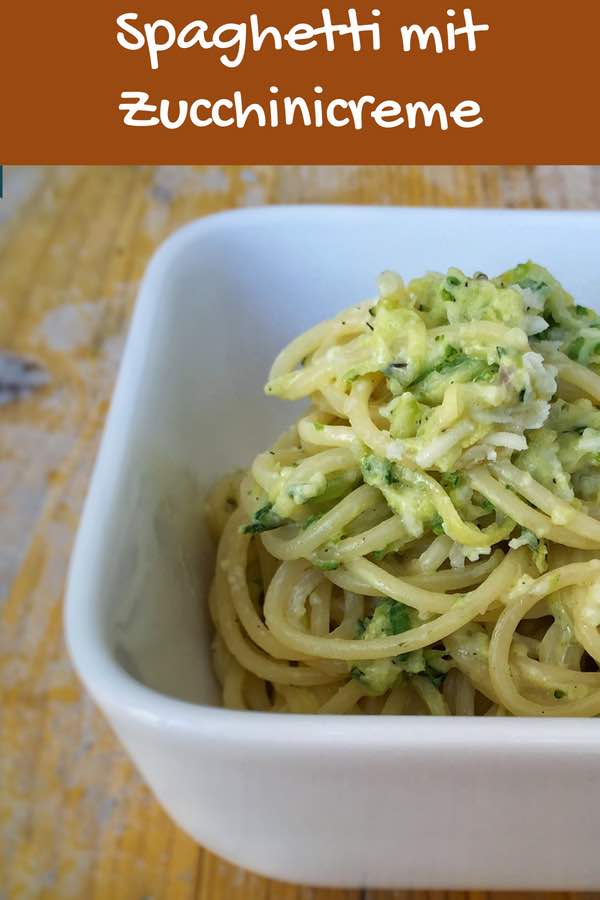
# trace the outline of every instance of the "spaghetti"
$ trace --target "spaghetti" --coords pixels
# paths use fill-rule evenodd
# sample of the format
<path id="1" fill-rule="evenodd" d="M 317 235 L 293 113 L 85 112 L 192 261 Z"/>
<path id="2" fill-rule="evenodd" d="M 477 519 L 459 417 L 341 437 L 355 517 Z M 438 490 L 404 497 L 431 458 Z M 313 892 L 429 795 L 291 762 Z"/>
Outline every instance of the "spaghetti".
<path id="1" fill-rule="evenodd" d="M 294 713 L 600 716 L 600 316 L 574 302 L 547 270 L 528 262 L 492 280 L 480 273 L 470 278 L 457 269 L 405 283 L 389 272 L 379 279 L 379 299 L 354 306 L 296 338 L 275 360 L 265 392 L 290 400 L 310 398 L 311 407 L 250 469 L 219 481 L 208 501 L 209 521 L 219 544 L 209 606 L 215 627 L 214 659 L 226 707 Z"/>

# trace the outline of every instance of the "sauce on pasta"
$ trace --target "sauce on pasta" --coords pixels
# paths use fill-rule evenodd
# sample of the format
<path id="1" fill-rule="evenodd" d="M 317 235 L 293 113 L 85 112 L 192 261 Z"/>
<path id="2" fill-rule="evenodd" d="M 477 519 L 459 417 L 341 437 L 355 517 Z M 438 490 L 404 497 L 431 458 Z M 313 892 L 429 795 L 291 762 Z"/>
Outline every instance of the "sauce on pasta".
<path id="1" fill-rule="evenodd" d="M 379 298 L 356 305 L 296 338 L 275 360 L 266 389 L 268 395 L 312 404 L 297 422 L 244 471 L 219 481 L 208 501 L 209 522 L 218 541 L 216 571 L 209 598 L 215 628 L 214 657 L 226 707 L 296 713 L 581 716 L 600 715 L 600 367 L 600 315 L 576 303 L 548 271 L 530 261 L 499 276 L 430 273 L 407 284 L 391 271 L 379 277 Z"/>

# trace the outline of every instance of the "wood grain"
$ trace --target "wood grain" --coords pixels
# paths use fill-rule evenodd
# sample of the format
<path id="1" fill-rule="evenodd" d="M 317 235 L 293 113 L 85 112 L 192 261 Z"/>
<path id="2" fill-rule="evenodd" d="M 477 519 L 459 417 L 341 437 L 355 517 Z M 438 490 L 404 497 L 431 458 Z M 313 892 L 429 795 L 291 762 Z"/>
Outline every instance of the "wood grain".
<path id="1" fill-rule="evenodd" d="M 104 721 L 81 690 L 67 659 L 62 634 L 62 593 L 69 554 L 141 274 L 152 251 L 167 234 L 186 221 L 224 208 L 269 203 L 316 202 L 392 203 L 426 205 L 600 208 L 600 171 L 588 168 L 429 168 L 311 167 L 99 168 L 8 170 L 5 174 L 6 199 L 0 201 L 0 348 L 37 364 L 47 374 L 48 386 L 17 391 L 0 410 L 0 898 L 88 898 L 92 900 L 161 900 L 379 900 L 484 898 L 492 895 L 475 892 L 331 891 L 277 884 L 232 867 L 198 847 L 170 822 L 145 788 Z M 0 387 L 8 371 L 0 365 Z"/>

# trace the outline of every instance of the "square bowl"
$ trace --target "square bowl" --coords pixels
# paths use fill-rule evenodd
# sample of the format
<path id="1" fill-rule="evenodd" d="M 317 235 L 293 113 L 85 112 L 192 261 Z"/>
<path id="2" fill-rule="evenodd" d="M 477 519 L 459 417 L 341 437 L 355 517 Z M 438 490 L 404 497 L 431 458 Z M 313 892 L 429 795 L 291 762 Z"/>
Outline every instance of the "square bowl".
<path id="1" fill-rule="evenodd" d="M 210 635 L 205 598 L 215 555 L 202 520 L 203 497 L 213 480 L 227 470 L 248 464 L 295 416 L 290 404 L 264 398 L 262 388 L 271 360 L 287 341 L 308 326 L 373 293 L 376 274 L 392 267 L 407 277 L 450 266 L 498 272 L 529 256 L 550 267 L 581 302 L 591 305 L 600 297 L 600 216 L 593 213 L 474 211 L 359 207 L 280 207 L 222 214 L 189 224 L 169 239 L 151 261 L 141 288 L 112 405 L 73 554 L 67 590 L 66 629 L 70 654 L 82 679 L 162 805 L 182 828 L 208 848 L 240 865 L 279 879 L 331 886 L 576 889 L 600 888 L 600 803 L 600 732 L 595 720 L 559 720 L 279 715 L 221 710 L 210 660 Z"/>

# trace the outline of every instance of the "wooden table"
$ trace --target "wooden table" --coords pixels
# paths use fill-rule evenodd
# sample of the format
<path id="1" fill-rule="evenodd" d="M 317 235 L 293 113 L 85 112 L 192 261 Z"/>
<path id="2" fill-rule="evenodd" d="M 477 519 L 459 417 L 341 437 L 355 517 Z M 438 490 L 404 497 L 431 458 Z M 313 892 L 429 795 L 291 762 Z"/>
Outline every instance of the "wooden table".
<path id="1" fill-rule="evenodd" d="M 62 595 L 68 558 L 140 277 L 152 251 L 174 228 L 191 219 L 229 207 L 296 202 L 595 208 L 600 206 L 600 171 L 590 169 L 478 168 L 121 168 L 29 169 L 5 171 L 5 199 L 0 202 L 0 346 L 8 352 L 33 359 L 44 369 L 23 371 L 4 358 L 0 376 L 0 484 L 0 838 L 0 898 L 75 898 L 121 900 L 247 900 L 344 900 L 416 897 L 480 897 L 484 894 L 330 891 L 275 884 L 231 866 L 198 847 L 169 821 L 140 780 L 105 723 L 80 688 L 67 659 L 62 634 Z M 42 380 L 47 372 L 48 386 L 28 393 L 19 388 L 28 382 Z"/>

